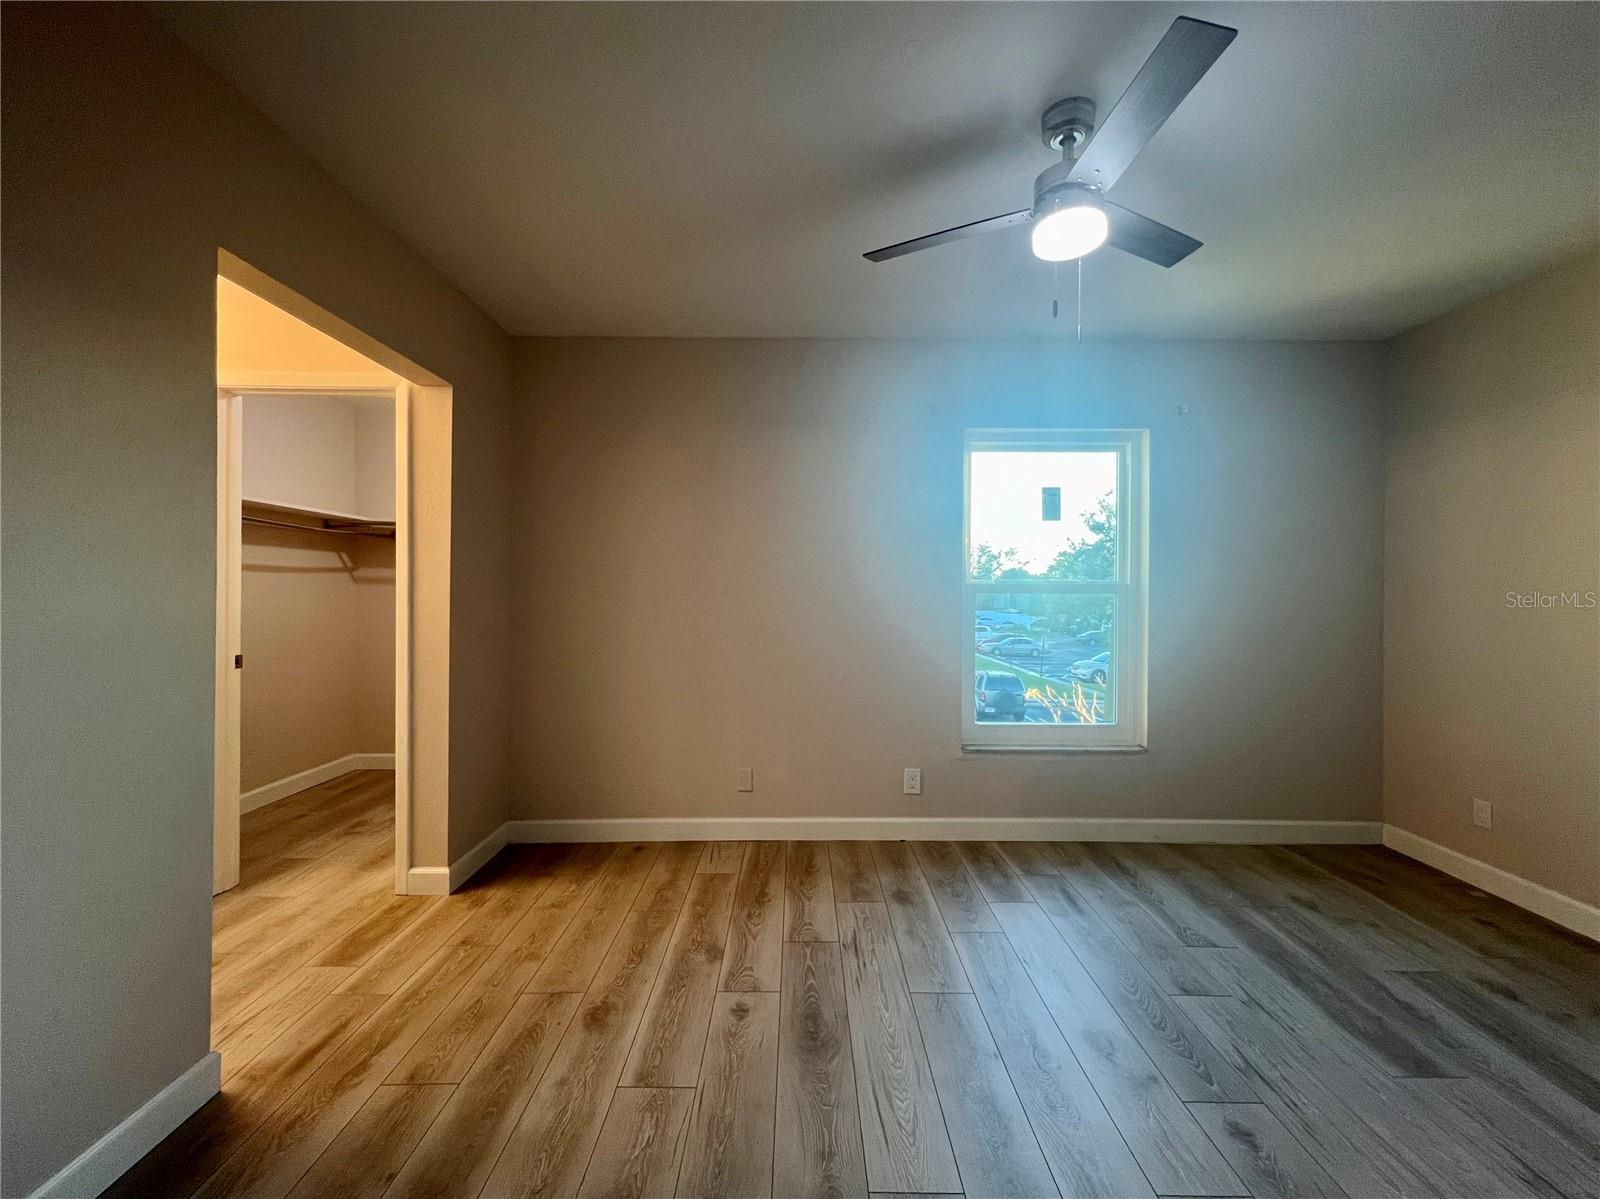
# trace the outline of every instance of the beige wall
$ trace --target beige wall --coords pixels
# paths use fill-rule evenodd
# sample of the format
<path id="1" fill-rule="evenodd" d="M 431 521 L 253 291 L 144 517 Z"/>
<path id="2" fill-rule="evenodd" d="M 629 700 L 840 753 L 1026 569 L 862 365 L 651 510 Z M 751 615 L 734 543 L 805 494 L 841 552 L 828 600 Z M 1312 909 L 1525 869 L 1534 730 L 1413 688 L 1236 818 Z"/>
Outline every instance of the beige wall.
<path id="1" fill-rule="evenodd" d="M 1397 406 L 1388 450 L 1384 614 L 1385 814 L 1394 825 L 1590 904 L 1600 902 L 1600 608 L 1510 607 L 1506 593 L 1600 593 L 1600 256 L 1591 253 L 1423 326 L 1393 343 Z M 1493 802 L 1493 829 L 1471 825 L 1472 799 Z"/>
<path id="2" fill-rule="evenodd" d="M 215 304 L 218 247 L 226 249 L 451 383 L 454 389 L 450 678 L 450 821 L 447 844 L 416 844 L 419 864 L 439 864 L 464 852 L 504 819 L 508 753 L 509 540 L 507 535 L 509 338 L 136 5 L 4 5 L 4 501 L 3 1028 L 3 1194 L 26 1194 L 204 1056 L 209 1046 L 215 440 Z"/>
<path id="3" fill-rule="evenodd" d="M 305 533 L 245 524 L 242 547 L 242 643 L 246 664 L 241 681 L 240 757 L 241 789 L 247 791 L 354 753 L 391 753 L 394 748 L 394 542 L 372 538 Z"/>
<path id="4" fill-rule="evenodd" d="M 638 340 L 524 341 L 517 460 L 518 765 L 513 813 L 526 818 L 725 815 L 1210 817 L 1374 820 L 1380 816 L 1381 376 L 1376 346 L 1341 344 L 1149 344 L 1075 348 L 1057 344 Z M 972 426 L 1131 426 L 1151 429 L 1150 752 L 1138 755 L 960 754 L 962 430 Z M 925 794 L 901 795 L 901 768 L 924 768 Z M 755 792 L 734 792 L 735 768 L 755 768 Z"/>

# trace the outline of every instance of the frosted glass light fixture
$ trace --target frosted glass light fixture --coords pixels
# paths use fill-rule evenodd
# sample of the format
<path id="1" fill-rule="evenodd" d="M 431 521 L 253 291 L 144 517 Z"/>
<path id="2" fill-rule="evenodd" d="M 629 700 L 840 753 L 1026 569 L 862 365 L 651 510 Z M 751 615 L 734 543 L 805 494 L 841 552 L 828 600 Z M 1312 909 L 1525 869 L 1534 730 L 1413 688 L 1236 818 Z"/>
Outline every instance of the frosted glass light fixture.
<path id="1" fill-rule="evenodd" d="M 1075 190 L 1060 196 L 1057 206 L 1037 217 L 1031 231 L 1032 251 L 1039 259 L 1052 262 L 1066 261 L 1080 258 L 1103 245 L 1108 237 L 1108 221 L 1097 197 L 1088 190 Z"/>

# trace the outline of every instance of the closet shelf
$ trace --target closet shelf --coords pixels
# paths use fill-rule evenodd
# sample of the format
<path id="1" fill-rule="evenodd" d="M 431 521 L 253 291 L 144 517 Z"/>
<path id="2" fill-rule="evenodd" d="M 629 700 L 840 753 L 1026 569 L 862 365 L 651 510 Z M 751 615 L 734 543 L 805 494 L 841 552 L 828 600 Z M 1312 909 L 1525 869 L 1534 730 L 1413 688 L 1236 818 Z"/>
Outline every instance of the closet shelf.
<path id="1" fill-rule="evenodd" d="M 242 496 L 241 500 L 242 520 L 249 523 L 326 533 L 393 538 L 395 529 L 395 521 L 249 496 Z M 299 521 L 279 519 L 284 516 L 303 518 Z M 318 523 L 301 523 L 312 519 Z"/>
<path id="2" fill-rule="evenodd" d="M 278 513 L 351 522 L 393 525 L 393 520 L 365 515 L 245 495 L 241 497 L 242 504 Z"/>

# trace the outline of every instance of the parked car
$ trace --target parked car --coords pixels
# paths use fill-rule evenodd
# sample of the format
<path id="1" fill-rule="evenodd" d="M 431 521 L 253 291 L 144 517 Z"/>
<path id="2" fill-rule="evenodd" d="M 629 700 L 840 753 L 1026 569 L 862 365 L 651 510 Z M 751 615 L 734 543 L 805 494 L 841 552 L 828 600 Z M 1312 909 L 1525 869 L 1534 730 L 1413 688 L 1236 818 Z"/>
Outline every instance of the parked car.
<path id="1" fill-rule="evenodd" d="M 974 700 L 978 719 L 1008 717 L 1014 721 L 1023 721 L 1026 704 L 1025 691 L 1021 680 L 1014 674 L 1003 672 L 982 671 L 976 673 Z"/>
<path id="2" fill-rule="evenodd" d="M 982 646 L 984 642 L 995 637 L 996 635 L 993 629 L 985 625 L 979 624 L 975 626 L 974 634 L 975 636 L 975 645 Z"/>
<path id="3" fill-rule="evenodd" d="M 1110 629 L 1106 627 L 1097 630 L 1090 630 L 1077 635 L 1076 640 L 1085 645 L 1108 645 Z"/>
<path id="4" fill-rule="evenodd" d="M 1090 658 L 1077 661 L 1071 665 L 1070 672 L 1074 677 L 1103 685 L 1107 680 L 1110 669 L 1110 652 L 1103 652 Z"/>
<path id="5" fill-rule="evenodd" d="M 1042 643 L 1034 638 L 1012 635 L 989 641 L 985 646 L 987 652 L 1003 657 L 1016 657 L 1039 656 L 1043 653 Z"/>

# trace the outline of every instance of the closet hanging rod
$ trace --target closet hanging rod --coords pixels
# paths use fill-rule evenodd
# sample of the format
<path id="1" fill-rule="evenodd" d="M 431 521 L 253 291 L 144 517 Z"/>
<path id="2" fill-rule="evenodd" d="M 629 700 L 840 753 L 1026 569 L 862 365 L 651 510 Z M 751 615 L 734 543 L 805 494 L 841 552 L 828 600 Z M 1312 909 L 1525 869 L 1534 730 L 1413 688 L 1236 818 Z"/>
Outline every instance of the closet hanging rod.
<path id="1" fill-rule="evenodd" d="M 312 532 L 374 537 L 382 539 L 393 539 L 395 535 L 392 522 L 338 522 L 324 519 L 322 525 L 314 525 L 278 520 L 266 517 L 244 514 L 241 519 L 245 523 Z"/>

